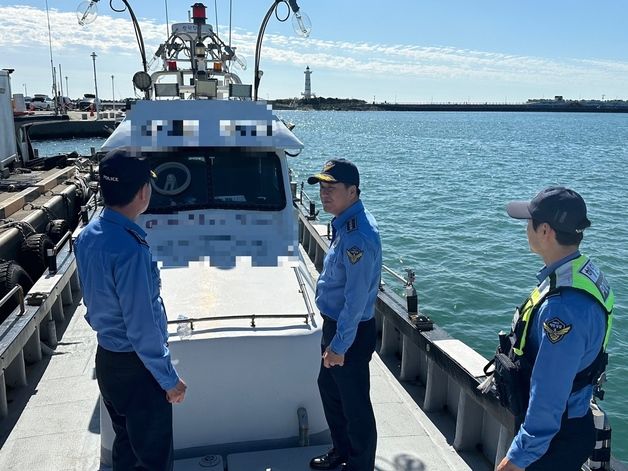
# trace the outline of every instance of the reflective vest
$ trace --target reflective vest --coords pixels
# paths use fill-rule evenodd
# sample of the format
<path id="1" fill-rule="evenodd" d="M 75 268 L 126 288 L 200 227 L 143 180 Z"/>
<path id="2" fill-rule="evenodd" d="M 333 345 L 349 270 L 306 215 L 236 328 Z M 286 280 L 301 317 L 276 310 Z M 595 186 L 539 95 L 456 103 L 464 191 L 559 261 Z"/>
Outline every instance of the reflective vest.
<path id="1" fill-rule="evenodd" d="M 572 387 L 572 393 L 590 385 L 595 385 L 605 369 L 608 357 L 606 348 L 610 335 L 612 323 L 612 314 L 614 303 L 614 294 L 602 272 L 585 255 L 579 257 L 559 267 L 537 286 L 522 305 L 516 310 L 511 333 L 500 335 L 500 344 L 497 354 L 486 366 L 484 370 L 487 375 L 490 367 L 495 366 L 492 374 L 499 399 L 502 405 L 510 409 L 517 419 L 521 421 L 527 409 L 529 397 L 530 380 L 536 356 L 525 349 L 529 333 L 529 328 L 536 311 L 547 297 L 564 289 L 578 289 L 593 297 L 603 308 L 606 314 L 606 333 L 601 349 L 594 361 L 586 368 L 576 375 Z M 546 334 L 558 336 L 562 335 L 560 329 L 555 332 Z M 595 392 L 600 398 L 604 395 L 598 387 Z"/>
<path id="2" fill-rule="evenodd" d="M 523 304 L 516 311 L 513 320 L 513 328 L 512 351 L 515 357 L 524 357 L 526 342 L 529 334 L 528 329 L 534 313 L 548 296 L 564 288 L 571 288 L 583 291 L 593 297 L 603 308 L 607 315 L 606 330 L 602 348 L 605 352 L 610 335 L 612 324 L 612 313 L 614 305 L 614 294 L 603 273 L 586 257 L 582 255 L 577 258 L 560 266 L 552 273 L 537 287 L 533 291 Z"/>

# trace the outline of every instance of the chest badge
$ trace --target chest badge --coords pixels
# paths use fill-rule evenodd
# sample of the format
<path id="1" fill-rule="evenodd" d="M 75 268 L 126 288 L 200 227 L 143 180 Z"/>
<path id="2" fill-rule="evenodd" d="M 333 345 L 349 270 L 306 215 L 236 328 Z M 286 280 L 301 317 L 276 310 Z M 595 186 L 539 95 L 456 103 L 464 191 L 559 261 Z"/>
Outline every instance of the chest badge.
<path id="1" fill-rule="evenodd" d="M 543 323 L 543 328 L 546 333 L 548 338 L 550 342 L 554 344 L 558 342 L 568 334 L 571 330 L 572 326 L 570 325 L 566 325 L 563 321 L 558 318 L 554 318 L 550 320 Z"/>
<path id="2" fill-rule="evenodd" d="M 357 263 L 362 257 L 364 252 L 357 247 L 355 246 L 347 250 L 347 255 L 349 259 L 349 261 L 353 264 Z"/>

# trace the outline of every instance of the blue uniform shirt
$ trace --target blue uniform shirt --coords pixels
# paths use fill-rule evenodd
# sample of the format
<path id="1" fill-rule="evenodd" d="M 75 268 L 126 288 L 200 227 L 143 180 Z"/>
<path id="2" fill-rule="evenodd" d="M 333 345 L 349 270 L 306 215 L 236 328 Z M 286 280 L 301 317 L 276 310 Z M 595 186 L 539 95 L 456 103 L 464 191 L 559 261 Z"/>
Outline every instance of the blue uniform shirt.
<path id="1" fill-rule="evenodd" d="M 575 375 L 590 365 L 599 353 L 605 336 L 606 324 L 604 309 L 593 297 L 579 290 L 573 289 L 564 289 L 558 294 L 547 297 L 539 308 L 533 319 L 526 348 L 537 354 L 531 378 L 530 401 L 524 421 L 513 441 L 506 456 L 516 465 L 524 469 L 538 459 L 548 450 L 551 440 L 560 429 L 562 416 L 566 409 L 569 418 L 582 417 L 587 413 L 592 395 L 592 385 L 570 394 Z M 565 325 L 571 325 L 570 331 L 557 341 L 551 342 L 543 328 L 543 323 L 558 317 Z M 537 278 L 542 281 L 560 266 L 580 256 L 578 251 L 539 271 Z"/>
<path id="2" fill-rule="evenodd" d="M 323 270 L 317 282 L 316 297 L 316 304 L 321 313 L 337 321 L 337 331 L 330 345 L 331 350 L 338 354 L 345 354 L 353 343 L 359 322 L 371 319 L 374 315 L 374 308 L 380 281 L 382 260 L 381 243 L 376 222 L 370 213 L 366 211 L 361 201 L 359 200 L 332 220 L 333 235 L 331 246 L 325 257 Z"/>
<path id="3" fill-rule="evenodd" d="M 160 295 L 160 279 L 157 264 L 152 259 L 149 247 L 145 240 L 146 233 L 132 221 L 116 211 L 106 208 L 101 215 L 90 222 L 79 235 L 75 243 L 75 251 L 84 300 L 87 309 L 86 320 L 97 333 L 98 344 L 107 350 L 115 352 L 128 352 L 135 351 L 146 367 L 164 390 L 172 389 L 180 381 L 171 361 L 169 350 L 166 346 L 167 336 L 167 321 Z"/>

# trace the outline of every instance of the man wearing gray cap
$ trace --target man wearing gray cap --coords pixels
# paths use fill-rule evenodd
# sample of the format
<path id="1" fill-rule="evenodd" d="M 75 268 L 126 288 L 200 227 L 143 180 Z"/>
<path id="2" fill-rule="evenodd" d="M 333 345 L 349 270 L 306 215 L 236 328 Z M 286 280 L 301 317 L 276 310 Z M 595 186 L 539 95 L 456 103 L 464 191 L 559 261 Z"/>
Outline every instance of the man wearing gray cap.
<path id="1" fill-rule="evenodd" d="M 333 215 L 331 245 L 325 257 L 323 269 L 317 282 L 316 303 L 323 317 L 322 356 L 318 384 L 326 418 L 331 432 L 333 447 L 328 453 L 313 458 L 309 464 L 312 469 L 325 470 L 341 468 L 347 471 L 372 471 L 374 467 L 377 439 L 376 425 L 369 393 L 370 389 L 369 362 L 375 349 L 376 340 L 375 305 L 381 274 L 381 242 L 375 220 L 364 207 L 360 198 L 358 167 L 346 159 L 334 159 L 325 163 L 322 171 L 310 177 L 307 183 L 320 185 L 320 195 L 324 210 Z"/>
<path id="2" fill-rule="evenodd" d="M 529 471 L 550 470 L 578 471 L 594 449 L 595 431 L 589 404 L 594 393 L 599 393 L 598 380 L 607 363 L 606 345 L 610 334 L 614 295 L 604 275 L 593 262 L 579 252 L 584 230 L 590 226 L 585 201 L 575 191 L 562 187 L 551 187 L 541 191 L 531 202 L 521 201 L 508 203 L 507 212 L 513 218 L 527 220 L 527 233 L 530 249 L 542 258 L 545 265 L 537 275 L 539 283 L 522 305 L 516 310 L 511 333 L 500 340 L 500 349 L 495 358 L 495 382 L 500 400 L 515 414 L 518 430 L 506 456 L 498 466 L 497 471 Z"/>

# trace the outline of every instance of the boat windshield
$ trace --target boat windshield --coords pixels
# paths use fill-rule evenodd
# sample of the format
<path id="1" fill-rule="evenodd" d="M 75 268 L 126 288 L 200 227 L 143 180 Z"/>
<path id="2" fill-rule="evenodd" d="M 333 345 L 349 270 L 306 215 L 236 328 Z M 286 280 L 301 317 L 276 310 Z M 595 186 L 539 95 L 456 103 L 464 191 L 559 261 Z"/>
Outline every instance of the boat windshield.
<path id="1" fill-rule="evenodd" d="M 280 161 L 276 153 L 234 148 L 215 148 L 211 149 L 185 149 L 160 153 L 151 153 L 147 156 L 156 175 L 152 182 L 153 191 L 149 207 L 146 213 L 171 213 L 184 210 L 221 208 L 272 211 L 282 210 L 286 204 L 286 199 Z"/>

